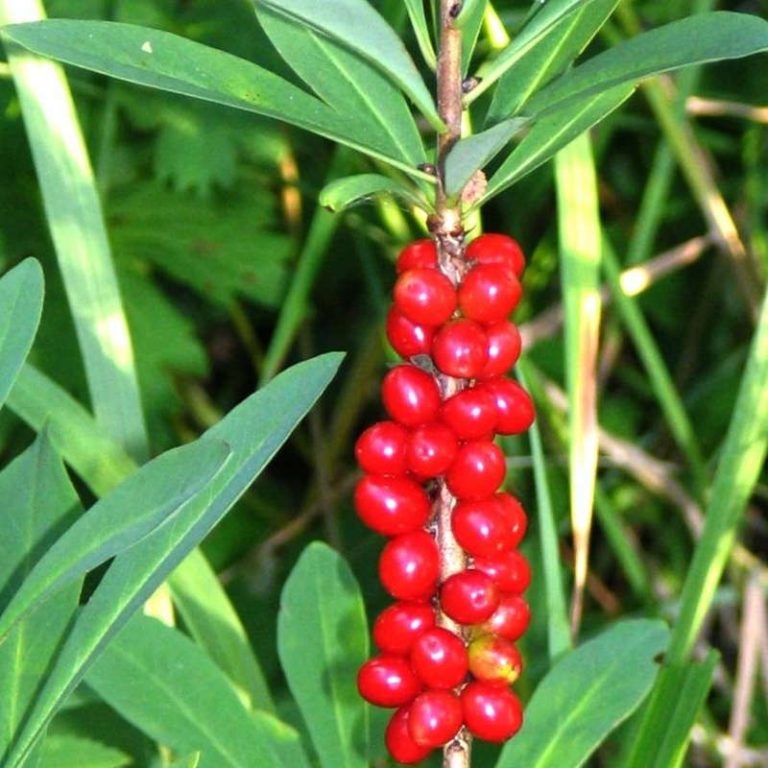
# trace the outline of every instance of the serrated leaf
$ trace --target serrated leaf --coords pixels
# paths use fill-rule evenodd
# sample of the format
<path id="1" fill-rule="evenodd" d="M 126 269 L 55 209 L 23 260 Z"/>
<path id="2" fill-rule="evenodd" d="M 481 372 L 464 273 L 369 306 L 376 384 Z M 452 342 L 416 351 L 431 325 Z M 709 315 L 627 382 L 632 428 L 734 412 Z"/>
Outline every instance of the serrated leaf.
<path id="1" fill-rule="evenodd" d="M 289 577 L 282 592 L 278 626 L 278 649 L 283 669 L 324 768 L 365 768 L 368 764 L 368 707 L 356 691 L 356 669 L 365 661 L 368 651 L 367 621 L 359 588 L 346 562 L 326 545 L 316 542 L 307 547 Z"/>
<path id="2" fill-rule="evenodd" d="M 579 135 L 603 119 L 627 100 L 634 91 L 634 86 L 624 84 L 586 100 L 582 103 L 566 106 L 555 113 L 547 116 L 538 121 L 531 130 L 491 177 L 485 195 L 477 204 L 479 206 L 540 166 Z"/>
<path id="3" fill-rule="evenodd" d="M 283 79 L 251 62 L 164 31 L 115 22 L 53 19 L 47 21 L 6 26 L 3 30 L 4 37 L 35 53 L 132 83 L 204 100 L 282 120 L 390 162 L 414 174 L 414 169 L 382 155 L 380 151 L 368 144 L 366 136 L 355 133 L 345 119 L 325 104 Z"/>
<path id="4" fill-rule="evenodd" d="M 19 373 L 30 349 L 40 321 L 43 299 L 43 275 L 39 263 L 33 259 L 27 259 L 0 278 L 0 409 L 4 403 Z"/>
<path id="5" fill-rule="evenodd" d="M 264 6 L 298 21 L 339 42 L 377 67 L 402 88 L 422 113 L 437 130 L 444 129 L 433 100 L 420 75 L 399 37 L 376 10 L 364 0 L 327 0 L 319 4 L 314 0 L 256 0 L 256 4 Z"/>
<path id="6" fill-rule="evenodd" d="M 71 523 L 80 512 L 79 500 L 69 480 L 61 461 L 53 449 L 46 433 L 42 432 L 31 446 L 0 473 L 0 531 L 0 606 L 4 606 L 23 583 L 36 560 L 56 537 L 62 527 Z M 5 765 L 4 758 L 32 702 L 45 673 L 69 626 L 73 614 L 77 607 L 81 584 L 77 582 L 53 596 L 28 615 L 0 642 L 0 678 L 3 690 L 0 699 L 0 764 Z"/>
<path id="7" fill-rule="evenodd" d="M 362 174 L 336 180 L 325 187 L 321 192 L 319 198 L 319 204 L 333 212 L 338 212 L 381 195 L 390 195 L 400 199 L 409 206 L 415 206 L 423 210 L 430 210 L 430 206 L 417 190 L 408 188 L 403 184 L 391 178 L 377 174 Z"/>
<path id="8" fill-rule="evenodd" d="M 547 35 L 554 27 L 569 15 L 576 12 L 586 0 L 548 0 L 529 20 L 515 38 L 498 56 L 489 66 L 484 73 L 483 82 L 469 94 L 467 101 L 473 101 L 491 86 Z"/>
<path id="9" fill-rule="evenodd" d="M 499 124 L 489 129 L 461 140 L 452 147 L 446 158 L 445 165 L 446 190 L 449 196 L 457 195 L 469 181 L 476 171 L 480 170 L 498 154 L 509 142 L 516 135 L 521 132 L 528 123 L 528 119 L 512 119 Z"/>
<path id="10" fill-rule="evenodd" d="M 223 441 L 231 448 L 233 457 L 211 486 L 176 516 L 173 525 L 163 526 L 114 560 L 88 602 L 82 609 L 44 685 L 39 692 L 21 735 L 10 757 L 8 768 L 13 768 L 23 762 L 58 708 L 80 681 L 90 665 L 119 630 L 173 569 L 202 539 L 238 499 L 273 456 L 331 380 L 341 361 L 341 354 L 330 353 L 297 365 L 281 374 L 237 407 L 202 437 L 199 441 Z"/>
<path id="11" fill-rule="evenodd" d="M 174 516 L 217 476 L 231 454 L 225 443 L 211 440 L 195 442 L 162 454 L 145 465 L 114 490 L 102 498 L 58 537 L 49 541 L 46 549 L 35 563 L 0 617 L 0 638 L 4 636 L 28 611 L 52 594 L 138 542 L 160 526 L 173 524 Z"/>
<path id="12" fill-rule="evenodd" d="M 77 736 L 67 735 L 49 735 L 45 740 L 42 746 L 39 768 L 120 768 L 131 765 L 133 761 L 131 756 L 113 747 L 88 739 Z"/>
<path id="13" fill-rule="evenodd" d="M 423 0 L 404 0 L 404 1 L 418 45 L 425 62 L 433 71 L 436 66 L 436 56 L 425 13 Z"/>
<path id="14" fill-rule="evenodd" d="M 269 307 L 277 307 L 283 297 L 288 277 L 289 260 L 295 248 L 289 237 L 269 228 L 274 212 L 274 201 L 268 196 L 245 199 L 233 194 L 224 202 L 197 200 L 165 190 L 155 184 L 140 184 L 127 195 L 113 196 L 109 210 L 115 253 L 120 261 L 131 264 L 139 260 L 152 262 L 171 278 L 188 286 L 205 299 L 228 309 L 237 298 L 244 298 Z"/>
<path id="15" fill-rule="evenodd" d="M 579 768 L 609 733 L 639 705 L 652 685 L 658 671 L 656 656 L 663 652 L 668 641 L 669 631 L 664 623 L 656 620 L 629 620 L 618 623 L 597 637 L 564 656 L 540 683 L 526 709 L 524 729 L 504 747 L 495 768 Z"/>
<path id="16" fill-rule="evenodd" d="M 366 59 L 325 35 L 304 24 L 257 5 L 257 15 L 262 26 L 273 44 L 291 67 L 315 93 L 349 121 L 357 125 L 357 132 L 365 135 L 387 154 L 415 167 L 424 162 L 426 158 L 424 147 L 415 121 L 399 88 Z"/>
<path id="17" fill-rule="evenodd" d="M 721 60 L 745 57 L 768 49 L 768 21 L 748 14 L 722 11 L 695 15 L 646 32 L 622 43 L 588 60 L 537 93 L 527 104 L 526 114 L 544 114 L 569 102 L 575 103 L 589 96 L 604 92 L 626 83 L 636 84 L 644 78 L 683 67 Z"/>
<path id="18" fill-rule="evenodd" d="M 631 753 L 623 768 L 677 768 L 682 765 L 695 721 L 710 689 L 713 675 L 719 659 L 719 654 L 711 649 L 705 660 L 700 663 L 665 665 L 660 670 L 656 686 L 643 713 L 649 715 L 640 728 L 640 735 L 633 744 Z"/>
<path id="19" fill-rule="evenodd" d="M 200 648 L 182 633 L 153 619 L 138 615 L 127 624 L 89 671 L 85 681 L 123 717 L 154 739 L 181 752 L 201 751 L 200 768 L 283 768 L 287 765 L 281 758 L 282 747 L 274 744 L 280 734 L 281 740 L 298 743 L 298 735 L 283 723 L 279 731 L 262 726 L 266 716 L 255 718 L 245 709 L 221 671 Z"/>
<path id="20" fill-rule="evenodd" d="M 551 27 L 541 40 L 532 47 L 499 81 L 495 87 L 486 122 L 493 124 L 518 113 L 535 92 L 553 78 L 564 71 L 589 43 L 615 9 L 619 0 L 587 0 L 576 12 L 567 15 Z"/>

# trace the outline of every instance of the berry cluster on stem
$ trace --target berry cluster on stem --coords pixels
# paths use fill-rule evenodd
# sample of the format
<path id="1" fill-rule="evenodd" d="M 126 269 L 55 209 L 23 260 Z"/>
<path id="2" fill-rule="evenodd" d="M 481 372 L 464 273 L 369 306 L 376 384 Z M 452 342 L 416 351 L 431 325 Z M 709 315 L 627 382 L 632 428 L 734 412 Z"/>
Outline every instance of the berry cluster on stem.
<path id="1" fill-rule="evenodd" d="M 378 563 L 383 588 L 396 600 L 375 621 L 372 637 L 380 653 L 362 666 L 358 675 L 358 691 L 372 704 L 396 709 L 386 731 L 387 748 L 398 763 L 417 764 L 439 746 L 467 753 L 470 736 L 498 743 L 511 737 L 522 725 L 521 705 L 509 686 L 521 673 L 522 661 L 515 643 L 530 622 L 529 608 L 522 596 L 530 581 L 530 568 L 517 548 L 526 530 L 526 516 L 517 498 L 500 490 L 505 474 L 505 458 L 493 438 L 524 432 L 534 420 L 533 403 L 518 383 L 506 375 L 520 356 L 520 334 L 508 317 L 520 301 L 524 258 L 517 242 L 503 234 L 484 234 L 465 247 L 461 238 L 448 250 L 429 238 L 410 244 L 399 254 L 393 304 L 385 326 L 391 346 L 406 362 L 389 370 L 382 383 L 382 400 L 389 419 L 370 426 L 356 442 L 356 458 L 364 473 L 355 490 L 355 509 L 364 523 L 388 539 Z"/>

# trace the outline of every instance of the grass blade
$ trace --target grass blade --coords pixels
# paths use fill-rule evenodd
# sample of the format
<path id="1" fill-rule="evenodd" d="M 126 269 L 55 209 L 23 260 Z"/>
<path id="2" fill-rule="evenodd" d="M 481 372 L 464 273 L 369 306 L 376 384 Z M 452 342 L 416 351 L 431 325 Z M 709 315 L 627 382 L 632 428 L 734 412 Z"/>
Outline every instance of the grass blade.
<path id="1" fill-rule="evenodd" d="M 19 97 L 48 221 L 76 330 L 96 419 L 114 439 L 140 461 L 148 455 L 148 440 L 142 409 L 131 340 L 121 300 L 100 202 L 92 170 L 66 78 L 59 65 L 38 59 L 14 44 L 7 47 L 9 63 Z M 0 0 L 0 24 L 44 19 L 44 13 L 39 0 Z"/>

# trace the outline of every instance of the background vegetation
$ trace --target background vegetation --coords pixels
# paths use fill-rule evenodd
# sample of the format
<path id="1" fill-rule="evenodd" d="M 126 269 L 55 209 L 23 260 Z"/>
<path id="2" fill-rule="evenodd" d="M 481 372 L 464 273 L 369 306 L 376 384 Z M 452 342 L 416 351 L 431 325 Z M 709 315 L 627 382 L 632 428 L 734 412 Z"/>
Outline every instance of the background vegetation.
<path id="1" fill-rule="evenodd" d="M 357 432 L 380 416 L 378 383 L 391 355 L 382 332 L 396 253 L 406 242 L 424 235 L 423 224 L 398 202 L 382 197 L 336 215 L 318 205 L 320 189 L 339 175 L 376 171 L 376 164 L 316 136 L 249 114 L 142 89 L 74 69 L 68 72 L 105 212 L 107 229 L 132 338 L 151 456 L 196 437 L 287 365 L 333 349 L 347 352 L 339 376 L 259 480 L 201 545 L 247 630 L 281 718 L 303 729 L 278 658 L 277 619 L 281 589 L 307 543 L 321 538 L 344 555 L 361 585 L 369 617 L 387 603 L 373 566 L 382 542 L 358 523 L 350 503 L 357 472 L 351 451 Z M 768 72 L 762 55 L 650 81 L 593 132 L 604 249 L 605 300 L 598 372 L 600 449 L 590 567 L 581 637 L 588 638 L 621 617 L 674 619 L 689 569 L 758 319 L 768 268 Z M 549 619 L 544 569 L 561 567 L 568 588 L 574 557 L 569 531 L 569 440 L 565 365 L 568 349 L 562 327 L 560 254 L 580 216 L 568 197 L 580 177 L 547 164 L 489 203 L 472 225 L 516 236 L 529 256 L 519 319 L 526 341 L 524 375 L 534 394 L 539 414 L 534 454 L 527 438 L 506 439 L 511 485 L 530 509 L 533 522 L 524 550 L 535 568 L 530 598 L 535 619 L 522 647 L 529 666 L 518 690 L 528 699 L 548 667 Z M 691 733 L 690 766 L 765 765 L 768 758 L 768 631 L 765 612 L 768 478 L 763 468 L 693 657 L 714 666 L 713 682 Z M 78 401 L 90 402 L 82 358 L 54 250 L 17 95 L 6 65 L 0 72 L 0 270 L 5 271 L 32 254 L 44 265 L 45 309 L 30 361 Z M 49 16 L 126 21 L 161 28 L 253 60 L 296 82 L 261 30 L 249 2 L 236 0 L 48 0 Z M 163 739 L 111 705 L 95 674 L 53 723 L 54 733 L 102 742 L 116 752 L 97 765 L 160 765 L 165 756 L 151 738 Z M 703 10 L 726 9 L 768 16 L 768 2 L 625 1 L 590 47 L 591 54 L 639 31 Z M 0 464 L 6 465 L 29 445 L 33 436 L 18 398 L 0 414 Z M 546 503 L 548 493 L 560 551 L 543 560 L 535 509 Z M 401 0 L 373 3 L 416 50 Z M 492 5 L 508 31 L 520 25 L 529 3 L 502 0 Z M 595 765 L 616 766 L 629 730 L 619 730 L 593 759 Z M 492 22 L 481 28 L 478 56 L 503 43 L 503 33 Z M 86 507 L 99 491 L 74 478 Z M 477 766 L 493 765 L 490 750 L 476 754 Z M 181 608 L 180 624 L 189 630 L 195 619 Z M 137 644 L 152 633 L 133 630 Z"/>

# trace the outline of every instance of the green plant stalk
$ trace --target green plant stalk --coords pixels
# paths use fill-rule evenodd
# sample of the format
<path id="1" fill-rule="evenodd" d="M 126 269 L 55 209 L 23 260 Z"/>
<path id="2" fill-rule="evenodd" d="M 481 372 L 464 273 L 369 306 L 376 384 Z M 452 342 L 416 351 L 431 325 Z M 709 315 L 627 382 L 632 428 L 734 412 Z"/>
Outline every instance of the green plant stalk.
<path id="1" fill-rule="evenodd" d="M 8 57 L 21 104 L 49 225 L 77 334 L 94 412 L 97 420 L 111 436 L 140 462 L 148 455 L 148 441 L 141 404 L 132 345 L 119 291 L 96 185 L 66 78 L 60 66 L 9 46 Z M 39 0 L 0 0 L 0 24 L 41 20 L 46 16 Z"/>
<path id="2" fill-rule="evenodd" d="M 566 601 L 563 584 L 557 532 L 547 474 L 546 464 L 538 422 L 534 422 L 529 431 L 536 493 L 537 517 L 539 525 L 539 539 L 543 563 L 546 601 L 549 659 L 552 663 L 564 653 L 572 649 Z M 522 385 L 529 391 L 532 374 L 526 360 L 520 360 L 517 365 L 516 369 Z"/>
<path id="3" fill-rule="evenodd" d="M 569 425 L 569 465 L 571 518 L 575 553 L 574 590 L 571 612 L 571 631 L 576 636 L 581 619 L 588 566 L 590 533 L 592 523 L 598 452 L 597 423 L 597 357 L 601 311 L 599 276 L 601 249 L 600 221 L 596 174 L 589 135 L 583 134 L 555 156 L 555 171 L 558 205 L 558 224 L 562 265 L 563 300 L 565 311 L 565 348 Z"/>
<path id="4" fill-rule="evenodd" d="M 693 475 L 698 500 L 702 501 L 708 480 L 705 463 L 696 436 L 675 385 L 637 302 L 622 290 L 620 279 L 621 270 L 609 240 L 603 237 L 603 268 L 623 324 L 631 339 L 647 373 L 653 390 L 658 400 L 673 436 L 686 458 Z"/>

